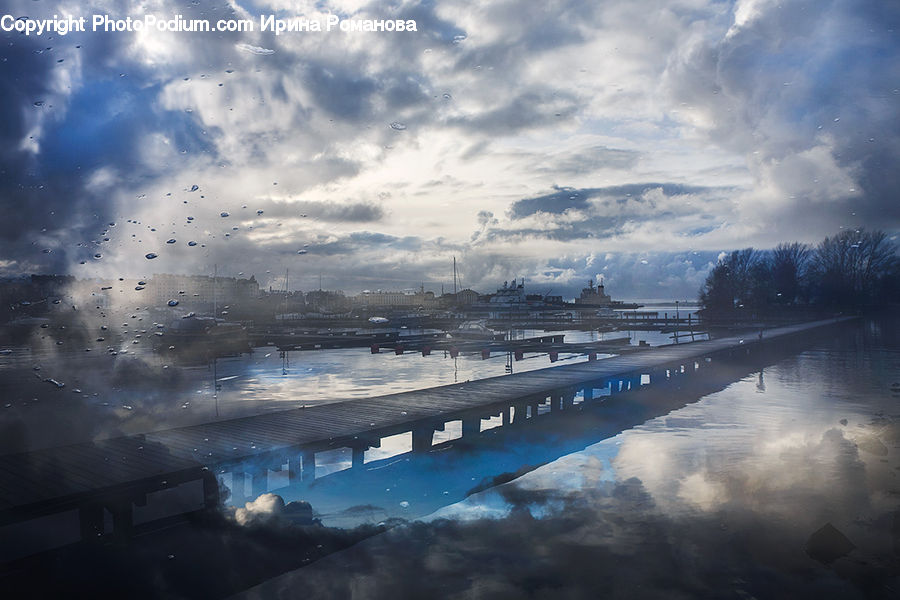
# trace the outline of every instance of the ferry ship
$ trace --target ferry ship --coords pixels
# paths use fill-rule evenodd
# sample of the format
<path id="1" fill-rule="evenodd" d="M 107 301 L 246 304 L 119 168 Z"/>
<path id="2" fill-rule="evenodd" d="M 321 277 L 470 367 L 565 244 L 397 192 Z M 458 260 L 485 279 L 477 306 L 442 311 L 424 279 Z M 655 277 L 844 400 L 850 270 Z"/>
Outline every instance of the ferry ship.
<path id="1" fill-rule="evenodd" d="M 626 303 L 622 301 L 614 300 L 606 293 L 602 279 L 595 288 L 593 279 L 590 279 L 588 287 L 582 289 L 580 297 L 575 299 L 575 304 L 581 307 L 601 308 L 610 310 L 619 309 L 636 309 L 643 305 L 632 303 Z"/>

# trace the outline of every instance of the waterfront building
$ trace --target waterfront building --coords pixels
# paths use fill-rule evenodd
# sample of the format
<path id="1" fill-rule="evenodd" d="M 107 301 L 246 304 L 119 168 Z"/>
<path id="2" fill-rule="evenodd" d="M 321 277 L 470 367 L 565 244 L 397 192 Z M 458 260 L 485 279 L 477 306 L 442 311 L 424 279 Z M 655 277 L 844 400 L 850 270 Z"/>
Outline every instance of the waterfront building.
<path id="1" fill-rule="evenodd" d="M 434 293 L 430 291 L 425 291 L 423 286 L 419 291 L 387 291 L 379 290 L 373 291 L 365 290 L 353 298 L 353 304 L 362 307 L 369 307 L 392 308 L 396 307 L 413 308 L 435 308 L 437 304 Z"/>

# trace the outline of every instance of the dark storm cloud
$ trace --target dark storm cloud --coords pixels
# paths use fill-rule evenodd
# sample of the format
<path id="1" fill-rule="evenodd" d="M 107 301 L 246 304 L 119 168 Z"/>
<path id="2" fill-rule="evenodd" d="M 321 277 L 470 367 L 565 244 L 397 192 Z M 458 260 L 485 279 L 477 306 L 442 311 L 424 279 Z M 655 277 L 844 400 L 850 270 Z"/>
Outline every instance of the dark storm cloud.
<path id="1" fill-rule="evenodd" d="M 312 65 L 307 68 L 305 75 L 311 92 L 319 107 L 331 115 L 354 122 L 371 118 L 371 100 L 372 96 L 378 88 L 378 84 L 371 78 L 357 74 L 354 69 L 348 72 L 346 68 L 329 68 L 323 65 Z"/>
<path id="2" fill-rule="evenodd" d="M 509 214 L 512 219 L 520 219 L 537 213 L 560 214 L 570 210 L 587 210 L 591 205 L 588 199 L 597 198 L 605 199 L 620 204 L 632 201 L 653 205 L 653 201 L 641 198 L 642 194 L 651 190 L 660 189 L 666 197 L 691 194 L 710 193 L 722 189 L 670 183 L 639 183 L 599 188 L 577 188 L 553 186 L 556 191 L 552 193 L 516 201 L 510 207 Z"/>
<path id="3" fill-rule="evenodd" d="M 50 51 L 45 41 L 10 33 L 0 35 L 0 109 L 3 115 L 0 138 L 0 192 L 5 208 L 0 230 L 3 248 L 1 259 L 17 261 L 26 269 L 38 264 L 48 265 L 60 272 L 65 271 L 70 259 L 66 254 L 75 249 L 63 238 L 62 233 L 83 230 L 92 212 L 102 213 L 108 208 L 104 202 L 85 202 L 77 193 L 83 185 L 77 164 L 45 164 L 28 149 L 34 133 L 43 125 L 52 124 L 64 102 L 55 84 L 58 73 L 65 68 L 57 60 L 71 58 L 72 46 L 67 44 Z"/>
<path id="4" fill-rule="evenodd" d="M 172 168 L 169 164 L 147 164 L 142 157 L 141 143 L 149 132 L 165 130 L 184 151 L 203 152 L 210 148 L 193 121 L 188 116 L 158 108 L 151 99 L 155 84 L 146 82 L 149 75 L 146 66 L 123 59 L 130 41 L 128 35 L 73 33 L 63 37 L 48 33 L 41 37 L 12 33 L 0 33 L 0 107 L 4 116 L 0 132 L 0 196 L 7 209 L 0 230 L 3 247 L 1 261 L 17 261 L 13 271 L 67 272 L 79 260 L 89 259 L 98 250 L 92 241 L 101 238 L 107 222 L 114 220 L 114 199 L 109 190 L 96 189 L 89 180 L 95 169 L 106 167 L 122 186 L 132 185 Z M 3 8 L 14 13 L 17 8 L 32 18 L 52 17 L 55 8 L 29 2 Z M 71 85 L 69 81 L 89 80 L 90 86 Z M 183 14 L 190 15 L 195 8 L 187 7 Z"/>
<path id="5" fill-rule="evenodd" d="M 555 192 L 541 196 L 516 201 L 510 208 L 510 216 L 514 219 L 520 218 L 540 212 L 559 214 L 571 209 L 582 210 L 588 207 L 588 198 L 596 194 L 596 190 L 591 189 L 579 190 L 554 186 Z"/>

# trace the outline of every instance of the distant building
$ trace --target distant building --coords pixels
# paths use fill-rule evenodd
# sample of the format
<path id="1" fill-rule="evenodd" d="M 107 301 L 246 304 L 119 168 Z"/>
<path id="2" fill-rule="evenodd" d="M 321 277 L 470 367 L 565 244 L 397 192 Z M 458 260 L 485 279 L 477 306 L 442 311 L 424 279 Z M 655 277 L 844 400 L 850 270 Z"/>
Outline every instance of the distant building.
<path id="1" fill-rule="evenodd" d="M 479 298 L 480 294 L 471 289 L 466 288 L 466 289 L 461 290 L 456 293 L 456 304 L 462 306 L 471 305 L 477 302 Z"/>
<path id="2" fill-rule="evenodd" d="M 344 295 L 343 291 L 314 290 L 306 293 L 305 299 L 307 310 L 312 312 L 325 313 L 342 313 L 347 312 L 350 308 L 350 300 Z"/>
<path id="3" fill-rule="evenodd" d="M 185 275 L 157 274 L 147 281 L 140 295 L 145 301 L 158 305 L 174 300 L 196 306 L 221 306 L 255 300 L 260 294 L 259 286 L 254 276 L 247 279 L 240 279 L 232 277 L 189 276 Z"/>
<path id="4" fill-rule="evenodd" d="M 418 292 L 384 291 L 380 290 L 374 291 L 365 290 L 353 298 L 353 305 L 363 307 L 378 307 L 387 308 L 402 307 L 415 308 L 419 307 L 428 308 L 435 308 L 437 304 L 434 293 L 430 291 L 425 291 L 423 286 Z"/>

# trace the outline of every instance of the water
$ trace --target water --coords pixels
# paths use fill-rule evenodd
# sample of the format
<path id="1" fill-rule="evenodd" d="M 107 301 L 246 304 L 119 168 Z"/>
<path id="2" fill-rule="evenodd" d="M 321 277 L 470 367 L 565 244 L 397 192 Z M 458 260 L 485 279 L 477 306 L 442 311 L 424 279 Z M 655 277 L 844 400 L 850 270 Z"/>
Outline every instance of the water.
<path id="1" fill-rule="evenodd" d="M 895 598 L 900 584 L 900 329 L 896 320 L 867 323 L 811 345 L 801 353 L 761 365 L 727 386 L 609 436 L 530 471 L 509 484 L 479 492 L 424 516 L 418 525 L 399 528 L 348 551 L 264 584 L 248 597 L 266 596 L 299 589 L 300 582 L 317 597 L 337 596 L 364 584 L 367 598 L 424 597 L 435 594 L 486 597 L 653 597 L 766 597 Z M 404 493 L 410 509 L 421 499 Z M 447 471 L 442 484 L 449 486 L 453 471 Z M 441 494 L 434 485 L 426 493 Z"/>
<path id="2" fill-rule="evenodd" d="M 219 359 L 213 364 L 179 365 L 173 358 L 151 352 L 148 346 L 156 327 L 140 318 L 128 319 L 122 329 L 131 332 L 116 342 L 108 333 L 101 343 L 91 336 L 82 345 L 70 340 L 58 347 L 48 338 L 35 347 L 16 348 L 0 362 L 0 390 L 9 405 L 0 416 L 0 454 L 132 433 L 137 433 L 318 404 L 427 388 L 507 374 L 507 354 L 499 353 L 484 361 L 477 352 L 452 358 L 441 350 L 424 357 L 414 351 L 398 356 L 389 350 L 373 355 L 367 347 L 320 351 L 290 352 L 284 358 L 275 347 L 255 348 L 251 354 Z M 546 354 L 526 353 L 521 361 L 512 361 L 512 372 L 522 372 L 552 366 Z M 628 335 L 627 331 L 603 334 L 577 331 L 560 331 L 568 342 L 595 341 Z M 556 365 L 584 361 L 584 355 L 560 354 Z M 544 334 L 539 330 L 516 331 L 517 338 Z M 66 385 L 59 389 L 43 381 L 50 377 Z M 634 342 L 652 336 L 653 332 L 636 332 Z M 76 396 L 72 394 L 75 387 L 82 391 Z M 659 337 L 664 344 L 670 341 L 664 336 Z M 122 410 L 123 403 L 133 409 Z"/>
<path id="3" fill-rule="evenodd" d="M 500 425 L 499 417 L 481 420 L 482 434 L 466 444 L 457 420 L 435 434 L 433 451 L 410 453 L 411 435 L 399 434 L 366 451 L 363 465 L 350 468 L 350 451 L 338 448 L 316 456 L 316 480 L 290 485 L 287 473 L 267 464 L 266 495 L 227 501 L 224 515 L 253 514 L 255 519 L 219 532 L 187 530 L 174 546 L 163 537 L 135 541 L 135 553 L 155 551 L 163 558 L 177 548 L 177 560 L 198 567 L 191 580 L 222 585 L 217 564 L 282 565 L 251 597 L 293 596 L 301 589 L 306 597 L 350 597 L 350 589 L 367 598 L 430 597 L 783 597 L 892 598 L 898 587 L 900 544 L 900 325 L 884 319 L 833 330 L 835 336 L 812 339 L 798 351 L 786 350 L 688 377 L 682 391 L 653 387 L 588 403 L 576 396 L 577 410 L 551 414 L 542 406 L 537 422 L 517 429 Z M 0 410 L 3 419 L 18 418 L 21 443 L 32 443 L 49 429 L 111 434 L 214 419 L 216 400 L 222 417 L 399 391 L 505 373 L 505 358 L 370 354 L 368 348 L 294 353 L 285 365 L 275 349 L 259 348 L 250 356 L 216 361 L 217 398 L 212 391 L 212 366 L 176 366 L 148 352 L 114 356 L 49 348 L 32 352 L 18 349 L 2 358 L 0 374 L 12 406 Z M 410 522 L 299 569 L 315 551 L 284 550 L 287 539 L 306 540 L 316 548 L 358 535 L 358 526 L 396 519 Z M 296 531 L 290 519 L 279 515 L 273 493 L 287 501 L 307 501 L 326 528 Z M 516 370 L 549 366 L 546 355 L 513 363 Z M 225 490 L 234 486 L 235 474 L 224 470 L 218 475 Z M 170 584 L 181 576 L 174 570 L 156 574 Z M 592 334 L 567 332 L 569 342 Z M 63 389 L 43 380 L 49 377 L 67 384 Z M 251 540 L 280 539 L 272 546 Z M 35 402 L 22 389 L 41 394 Z"/>

